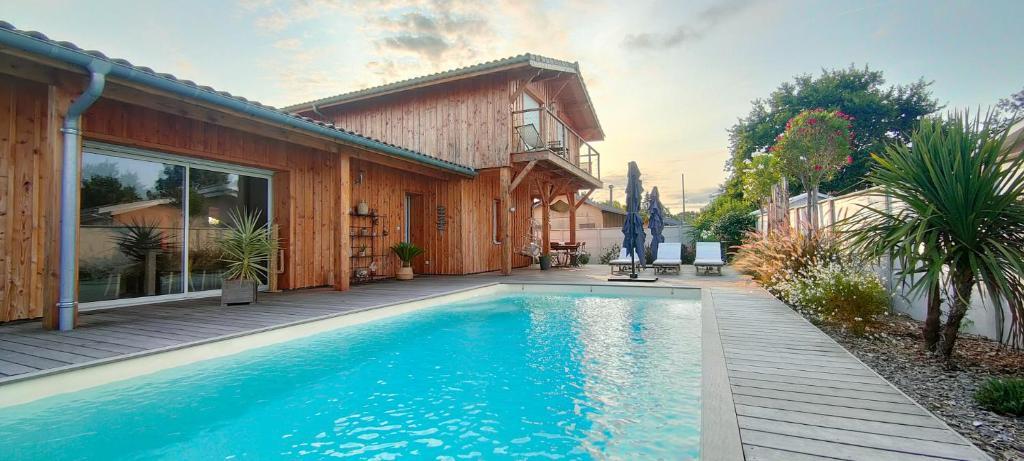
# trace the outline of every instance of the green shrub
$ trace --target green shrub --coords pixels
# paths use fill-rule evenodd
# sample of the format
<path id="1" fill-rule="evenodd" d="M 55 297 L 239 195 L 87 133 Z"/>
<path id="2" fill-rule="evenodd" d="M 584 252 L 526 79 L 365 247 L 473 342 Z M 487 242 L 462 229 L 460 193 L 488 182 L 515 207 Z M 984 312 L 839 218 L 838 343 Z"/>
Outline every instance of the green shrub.
<path id="1" fill-rule="evenodd" d="M 863 268 L 863 264 L 849 263 L 830 263 L 823 265 L 811 267 L 790 281 L 778 284 L 775 289 L 792 305 L 826 321 L 841 324 L 857 334 L 862 334 L 875 317 L 887 311 L 889 299 L 886 289 L 877 275 Z"/>
<path id="2" fill-rule="evenodd" d="M 610 263 L 614 259 L 618 258 L 621 248 L 620 244 L 615 244 L 606 250 L 599 256 L 599 260 L 602 265 L 606 265 Z"/>
<path id="3" fill-rule="evenodd" d="M 725 196 L 720 196 L 715 199 L 699 213 L 693 222 L 695 236 L 697 241 L 719 241 L 724 244 L 727 250 L 741 243 L 744 235 L 754 229 L 756 222 L 756 217 L 750 214 L 756 207 L 748 202 Z"/>
<path id="4" fill-rule="evenodd" d="M 997 413 L 1024 416 L 1024 378 L 1008 378 L 1006 379 L 990 379 L 976 392 L 974 397 L 977 403 L 984 408 Z"/>

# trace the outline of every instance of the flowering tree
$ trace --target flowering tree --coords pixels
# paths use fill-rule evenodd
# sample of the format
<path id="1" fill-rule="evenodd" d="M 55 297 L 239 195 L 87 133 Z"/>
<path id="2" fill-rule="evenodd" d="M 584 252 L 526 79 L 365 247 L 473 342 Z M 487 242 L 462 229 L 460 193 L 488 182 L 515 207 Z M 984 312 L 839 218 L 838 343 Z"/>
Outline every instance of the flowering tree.
<path id="1" fill-rule="evenodd" d="M 830 179 L 844 167 L 852 162 L 850 145 L 853 139 L 851 117 L 839 111 L 830 111 L 818 108 L 804 111 L 788 121 L 784 133 L 778 136 L 777 141 L 771 150 L 778 158 L 780 170 L 783 175 L 799 180 L 807 193 L 808 220 L 812 231 L 816 231 L 819 225 L 818 210 L 818 187 L 822 182 Z"/>

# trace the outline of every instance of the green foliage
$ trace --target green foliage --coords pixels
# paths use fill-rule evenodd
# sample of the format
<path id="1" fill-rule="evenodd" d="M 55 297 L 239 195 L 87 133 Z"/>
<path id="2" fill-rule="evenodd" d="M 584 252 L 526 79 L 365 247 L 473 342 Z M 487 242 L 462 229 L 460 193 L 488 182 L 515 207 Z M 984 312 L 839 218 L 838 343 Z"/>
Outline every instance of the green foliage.
<path id="1" fill-rule="evenodd" d="M 132 224 L 125 226 L 119 230 L 119 234 L 113 237 L 114 243 L 117 245 L 121 252 L 135 262 L 140 262 L 144 261 L 150 252 L 161 252 L 167 240 L 167 235 L 154 224 L 146 222 L 140 222 L 133 220 Z"/>
<path id="2" fill-rule="evenodd" d="M 1008 378 L 1004 379 L 990 379 L 980 387 L 974 396 L 976 402 L 984 408 L 997 413 L 1020 416 L 1024 416 L 1024 378 Z"/>
<path id="3" fill-rule="evenodd" d="M 820 76 L 804 75 L 798 76 L 791 82 L 783 83 L 765 99 L 755 100 L 748 115 L 740 120 L 729 130 L 732 155 L 730 166 L 734 173 L 742 169 L 741 164 L 755 152 L 762 152 L 775 143 L 775 139 L 784 131 L 786 122 L 804 110 L 819 108 L 841 111 L 854 117 L 852 129 L 858 134 L 852 146 L 853 164 L 843 170 L 833 179 L 822 185 L 821 190 L 828 193 L 842 192 L 865 187 L 863 178 L 871 164 L 870 153 L 882 151 L 887 141 L 906 142 L 921 118 L 941 108 L 931 94 L 929 81 L 919 80 L 908 85 L 886 86 L 883 72 L 852 66 L 846 69 L 824 70 Z"/>
<path id="4" fill-rule="evenodd" d="M 777 158 L 779 170 L 783 175 L 800 180 L 806 190 L 813 189 L 826 180 L 830 179 L 845 165 L 852 162 L 850 144 L 853 139 L 851 117 L 839 111 L 828 111 L 818 108 L 803 111 L 788 121 L 784 133 L 778 137 L 776 144 L 769 149 Z"/>
<path id="5" fill-rule="evenodd" d="M 739 175 L 743 186 L 743 196 L 752 201 L 759 202 L 769 197 L 773 189 L 781 180 L 781 174 L 778 155 L 756 153 L 744 162 L 742 170 Z"/>
<path id="6" fill-rule="evenodd" d="M 606 250 L 599 255 L 599 260 L 602 265 L 608 265 L 612 260 L 617 259 L 621 250 L 621 246 L 618 244 L 614 244 Z"/>
<path id="7" fill-rule="evenodd" d="M 584 251 L 582 251 L 576 255 L 576 263 L 579 265 L 585 265 L 589 264 L 590 260 L 590 254 Z"/>
<path id="8" fill-rule="evenodd" d="M 403 267 L 409 267 L 413 258 L 423 253 L 423 249 L 412 243 L 408 242 L 399 242 L 390 247 L 391 251 L 402 261 Z"/>
<path id="9" fill-rule="evenodd" d="M 260 225 L 260 211 L 251 212 L 247 210 L 231 210 L 229 214 L 228 226 L 217 242 L 217 246 L 222 255 L 220 260 L 226 263 L 224 274 L 225 279 L 259 281 L 268 277 L 269 256 L 278 248 L 278 241 L 273 238 L 271 228 L 269 224 Z"/>
<path id="10" fill-rule="evenodd" d="M 810 314 L 829 322 L 839 323 L 857 334 L 862 334 L 875 317 L 884 314 L 887 310 L 889 299 L 886 289 L 877 275 L 865 269 L 865 265 L 847 261 L 848 262 L 830 262 L 823 265 L 815 265 L 810 267 L 791 281 L 776 286 L 777 290 L 786 294 L 785 299 L 792 305 Z"/>
<path id="11" fill-rule="evenodd" d="M 870 258 L 892 254 L 903 269 L 898 275 L 915 292 L 929 293 L 942 287 L 949 289 L 950 308 L 943 330 L 940 351 L 948 360 L 951 356 L 960 323 L 968 308 L 973 287 L 979 282 L 998 312 L 1005 299 L 1012 313 L 1011 342 L 1019 342 L 1024 326 L 1021 322 L 1024 282 L 1018 274 L 1024 273 L 1024 203 L 1020 199 L 1024 193 L 1024 155 L 1008 160 L 1000 153 L 1007 134 L 991 131 L 992 117 L 971 119 L 968 113 L 955 113 L 946 120 L 924 120 L 911 137 L 911 144 L 893 144 L 883 156 L 875 156 L 878 163 L 869 176 L 870 182 L 900 205 L 889 210 L 870 207 L 840 223 L 857 249 Z"/>
<path id="12" fill-rule="evenodd" d="M 740 244 L 745 234 L 753 229 L 756 223 L 756 217 L 749 214 L 757 208 L 750 203 L 723 195 L 716 198 L 703 209 L 693 221 L 695 239 L 701 241 L 721 241 L 727 249 Z"/>

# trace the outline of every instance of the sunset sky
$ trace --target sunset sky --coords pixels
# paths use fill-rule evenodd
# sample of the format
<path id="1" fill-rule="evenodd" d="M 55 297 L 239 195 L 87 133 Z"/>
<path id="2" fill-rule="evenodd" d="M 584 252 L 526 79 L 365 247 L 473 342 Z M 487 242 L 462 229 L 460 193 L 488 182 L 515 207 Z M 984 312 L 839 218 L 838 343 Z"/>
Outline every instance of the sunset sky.
<path id="1" fill-rule="evenodd" d="M 637 160 L 647 188 L 658 185 L 664 202 L 675 211 L 680 210 L 680 172 L 687 175 L 688 210 L 703 204 L 725 177 L 723 166 L 729 154 L 726 129 L 749 110 L 751 99 L 765 97 L 780 83 L 796 75 L 855 64 L 884 71 L 889 82 L 908 83 L 921 77 L 934 81 L 933 93 L 947 108 L 983 107 L 1024 88 L 1024 65 L 1019 28 L 1024 2 L 850 1 L 672 1 L 658 2 L 517 0 L 493 2 L 467 0 L 352 2 L 323 0 L 289 1 L 272 0 L 140 2 L 92 1 L 88 3 L 38 0 L 3 2 L 0 19 L 116 57 L 278 107 L 469 64 L 529 52 L 579 62 L 608 139 L 600 144 L 604 179 L 621 190 L 627 161 Z M 607 190 L 595 197 L 607 199 Z"/>

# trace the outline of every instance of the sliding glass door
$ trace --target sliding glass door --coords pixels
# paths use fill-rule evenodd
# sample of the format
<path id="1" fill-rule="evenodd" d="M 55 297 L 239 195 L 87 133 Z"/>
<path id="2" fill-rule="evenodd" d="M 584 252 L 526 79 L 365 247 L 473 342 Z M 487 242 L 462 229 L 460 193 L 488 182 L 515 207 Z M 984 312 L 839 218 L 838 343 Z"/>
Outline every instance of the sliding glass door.
<path id="1" fill-rule="evenodd" d="M 224 266 L 216 242 L 228 226 L 231 213 L 259 214 L 261 225 L 270 221 L 270 173 L 156 153 L 89 144 L 84 150 L 82 162 L 79 259 L 79 301 L 83 303 L 145 297 L 169 296 L 220 289 Z"/>
<path id="2" fill-rule="evenodd" d="M 202 291 L 220 288 L 225 265 L 217 248 L 216 242 L 223 234 L 231 220 L 231 216 L 246 213 L 258 216 L 260 225 L 266 225 L 269 214 L 268 203 L 269 179 L 200 168 L 189 168 L 189 222 L 188 234 L 189 249 L 188 253 L 189 291 Z"/>

